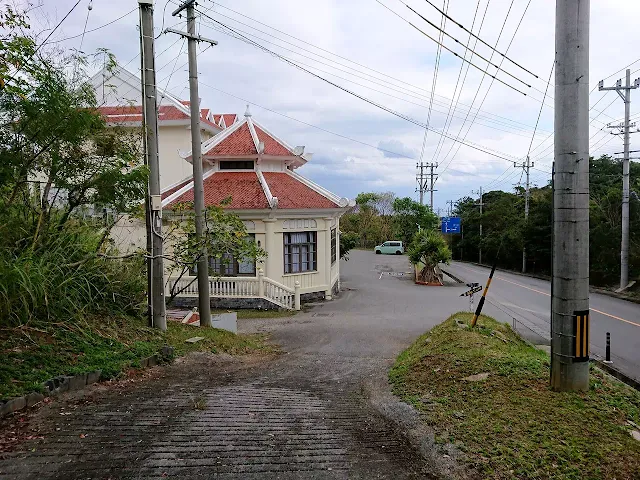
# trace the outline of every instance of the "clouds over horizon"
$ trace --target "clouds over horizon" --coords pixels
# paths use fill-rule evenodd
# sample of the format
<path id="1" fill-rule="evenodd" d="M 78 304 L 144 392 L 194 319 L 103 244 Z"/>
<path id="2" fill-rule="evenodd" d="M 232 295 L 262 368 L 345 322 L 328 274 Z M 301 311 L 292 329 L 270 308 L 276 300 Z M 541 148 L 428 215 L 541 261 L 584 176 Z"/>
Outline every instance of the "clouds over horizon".
<path id="1" fill-rule="evenodd" d="M 212 0 L 201 0 L 197 9 L 233 28 L 337 84 L 401 114 L 429 124 L 434 130 L 427 134 L 423 160 L 440 164 L 435 204 L 444 208 L 445 202 L 483 187 L 510 189 L 519 179 L 521 170 L 513 168 L 510 158 L 523 158 L 527 153 L 554 57 L 554 0 L 539 0 L 530 4 L 516 35 L 512 37 L 529 2 L 516 0 L 506 20 L 509 1 L 465 0 L 451 2 L 449 15 L 477 33 L 484 16 L 479 36 L 518 62 L 539 76 L 535 78 L 506 60 L 502 68 L 533 86 L 529 88 L 501 72 L 497 77 L 527 93 L 526 97 L 487 76 L 443 50 L 432 105 L 429 110 L 437 45 L 372 0 L 306 2 L 241 0 L 213 4 Z M 200 47 L 198 56 L 203 106 L 218 112 L 244 113 L 246 101 L 252 102 L 253 117 L 291 145 L 303 145 L 316 155 L 300 172 L 341 195 L 352 196 L 364 190 L 393 190 L 400 196 L 415 196 L 415 159 L 420 157 L 425 130 L 352 96 L 268 54 L 227 35 L 205 18 L 197 25 L 201 35 L 220 41 L 214 48 Z M 615 2 L 591 2 L 591 85 L 635 60 L 633 50 L 618 47 L 633 38 L 640 13 L 640 1 L 622 0 Z M 164 17 L 164 27 L 184 28 L 184 19 L 170 17 L 176 2 L 156 1 L 155 13 L 158 84 L 180 97 L 188 99 L 187 48 L 173 35 L 160 35 Z M 82 50 L 91 53 L 101 46 L 110 49 L 134 73 L 139 68 L 136 12 L 106 28 L 85 34 Z M 532 181 L 544 182 L 551 165 L 554 89 L 550 86 L 531 153 L 539 170 L 532 171 Z M 592 110 L 592 141 L 597 153 L 620 151 L 620 142 L 600 130 L 604 123 L 623 117 L 623 105 L 612 92 Z M 138 4 L 127 0 L 94 2 L 87 27 L 88 31 L 125 14 Z M 56 25 L 72 7 L 76 0 L 47 1 L 31 12 L 34 28 Z M 83 0 L 51 39 L 57 40 L 83 33 L 89 0 Z M 438 35 L 431 27 L 397 2 L 380 0 L 432 36 Z M 445 39 L 445 44 L 463 56 L 468 38 L 460 28 L 448 23 L 445 29 L 463 45 Z M 435 23 L 440 24 L 440 14 L 424 1 L 407 0 L 408 4 Z M 506 156 L 505 160 L 438 136 L 445 127 L 448 135 Z M 489 59 L 492 50 L 472 40 L 470 46 Z M 80 37 L 57 44 L 65 49 L 80 48 Z M 589 97 L 593 106 L 604 95 L 596 91 Z M 474 55 L 472 63 L 482 66 L 484 62 Z M 225 7 L 262 22 L 262 25 Z M 606 34 L 607 42 L 595 41 Z M 621 74 L 604 82 L 613 83 Z"/>

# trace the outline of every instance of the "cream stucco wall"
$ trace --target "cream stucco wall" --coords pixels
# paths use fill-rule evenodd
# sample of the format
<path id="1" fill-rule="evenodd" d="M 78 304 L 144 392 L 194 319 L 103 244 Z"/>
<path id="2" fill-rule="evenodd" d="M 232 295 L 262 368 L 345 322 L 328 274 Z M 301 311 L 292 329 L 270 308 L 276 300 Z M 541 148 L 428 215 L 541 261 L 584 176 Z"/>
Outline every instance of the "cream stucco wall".
<path id="1" fill-rule="evenodd" d="M 301 293 L 325 292 L 326 298 L 330 299 L 333 286 L 339 280 L 339 235 L 337 238 L 337 261 L 331 265 L 331 229 L 336 228 L 339 234 L 339 212 L 332 212 L 331 216 L 319 214 L 315 216 L 294 216 L 283 211 L 278 211 L 287 216 L 283 218 L 265 216 L 261 218 L 247 214 L 241 214 L 249 233 L 255 234 L 256 241 L 269 255 L 256 266 L 264 271 L 265 276 L 293 289 L 296 281 L 300 282 Z M 317 235 L 317 271 L 291 274 L 284 274 L 284 232 L 301 232 L 304 231 L 315 231 Z M 112 237 L 121 251 L 127 252 L 146 247 L 144 220 L 125 218 L 119 222 L 113 230 Z M 166 244 L 165 249 L 168 256 L 172 246 Z"/>
<path id="2" fill-rule="evenodd" d="M 160 126 L 158 138 L 159 148 L 160 178 L 161 189 L 168 187 L 188 177 L 192 174 L 193 165 L 180 157 L 179 151 L 185 152 L 191 150 L 191 134 L 190 129 L 185 126 Z M 203 135 L 203 141 L 207 138 Z"/>

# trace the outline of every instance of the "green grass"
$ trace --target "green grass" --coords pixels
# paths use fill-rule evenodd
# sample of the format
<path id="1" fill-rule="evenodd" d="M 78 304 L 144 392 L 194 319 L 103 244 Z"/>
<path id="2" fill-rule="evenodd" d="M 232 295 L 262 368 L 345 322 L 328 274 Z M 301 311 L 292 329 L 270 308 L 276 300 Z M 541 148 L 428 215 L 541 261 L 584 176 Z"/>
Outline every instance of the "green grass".
<path id="1" fill-rule="evenodd" d="M 640 478 L 640 443 L 630 436 L 628 421 L 640 424 L 640 394 L 592 367 L 590 389 L 583 393 L 555 393 L 549 389 L 549 359 L 547 354 L 527 344 L 505 324 L 501 324 L 488 317 L 482 317 L 475 329 L 457 327 L 455 318 L 470 322 L 472 314 L 458 313 L 420 338 L 399 356 L 389 375 L 395 392 L 422 412 L 424 421 L 435 431 L 437 443 L 454 443 L 463 453 L 464 462 L 484 479 L 558 479 L 569 480 L 598 479 L 636 480 Z M 470 375 L 489 371 L 489 378 L 481 383 L 461 380 Z"/>
<path id="2" fill-rule="evenodd" d="M 147 327 L 145 321 L 138 319 L 116 319 L 94 318 L 83 324 L 57 324 L 46 326 L 35 326 L 0 330 L 0 398 L 5 399 L 41 389 L 41 384 L 48 379 L 63 374 L 71 375 L 102 369 L 102 376 L 107 379 L 116 377 L 127 369 L 140 367 L 140 360 L 157 353 L 163 345 L 173 346 L 176 355 L 181 356 L 193 351 L 207 351 L 215 353 L 243 354 L 248 353 L 273 352 L 275 347 L 267 345 L 263 336 L 237 335 L 224 330 L 199 328 L 170 321 L 166 333 Z M 196 336 L 206 337 L 194 344 L 184 343 L 186 339 Z"/>

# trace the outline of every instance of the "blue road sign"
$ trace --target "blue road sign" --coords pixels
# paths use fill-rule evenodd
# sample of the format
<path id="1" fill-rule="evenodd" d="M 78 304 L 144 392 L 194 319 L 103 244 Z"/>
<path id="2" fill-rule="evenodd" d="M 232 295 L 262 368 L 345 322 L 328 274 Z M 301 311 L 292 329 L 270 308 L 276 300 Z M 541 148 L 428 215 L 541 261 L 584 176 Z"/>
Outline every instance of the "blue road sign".
<path id="1" fill-rule="evenodd" d="M 441 232 L 447 234 L 461 234 L 461 221 L 460 217 L 441 217 Z"/>

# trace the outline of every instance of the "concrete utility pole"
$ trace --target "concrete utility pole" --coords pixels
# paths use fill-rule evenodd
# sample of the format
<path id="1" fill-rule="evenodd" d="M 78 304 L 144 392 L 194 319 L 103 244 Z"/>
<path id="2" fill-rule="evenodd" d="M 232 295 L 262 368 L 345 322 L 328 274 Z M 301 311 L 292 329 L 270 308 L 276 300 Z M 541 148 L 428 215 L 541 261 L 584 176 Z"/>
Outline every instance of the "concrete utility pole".
<path id="1" fill-rule="evenodd" d="M 164 277 L 163 254 L 162 219 L 158 146 L 158 126 L 155 61 L 153 19 L 153 0 L 138 0 L 140 13 L 141 58 L 142 70 L 141 78 L 142 88 L 143 123 L 145 132 L 144 146 L 146 163 L 149 169 L 148 190 L 148 198 L 146 202 L 148 228 L 147 235 L 151 237 L 147 241 L 147 245 L 151 247 L 149 251 L 149 258 L 147 262 L 150 280 L 148 287 L 149 305 L 151 325 L 162 330 L 166 330 L 166 311 L 164 293 Z"/>
<path id="2" fill-rule="evenodd" d="M 420 171 L 416 174 L 416 178 L 418 185 L 420 204 L 424 204 L 424 192 L 430 192 L 430 207 L 433 212 L 434 190 L 434 185 L 438 175 L 433 170 L 438 167 L 437 163 L 432 163 L 426 164 L 421 162 L 415 166 Z M 424 169 L 429 169 L 430 173 L 425 174 Z"/>
<path id="3" fill-rule="evenodd" d="M 629 119 L 630 115 L 631 90 L 638 88 L 640 85 L 640 79 L 636 79 L 633 86 L 631 84 L 630 69 L 626 69 L 626 82 L 624 87 L 619 79 L 614 87 L 603 87 L 603 81 L 599 81 L 599 91 L 615 90 L 623 100 L 625 107 L 625 116 L 624 125 L 622 125 L 624 136 L 623 182 L 622 203 L 621 261 L 620 278 L 620 289 L 624 289 L 629 285 L 628 270 L 629 244 L 629 212 L 630 178 L 630 123 Z M 611 128 L 618 128 L 621 126 L 612 125 Z"/>
<path id="4" fill-rule="evenodd" d="M 479 189 L 479 201 L 478 205 L 480 209 L 480 218 L 481 216 L 479 228 L 480 241 L 481 242 L 482 241 L 483 231 L 482 218 L 484 202 L 483 201 L 483 192 L 482 185 Z M 479 264 L 482 264 L 482 248 L 481 243 L 480 243 L 479 248 Z"/>
<path id="5" fill-rule="evenodd" d="M 447 216 L 451 216 L 453 211 L 453 207 L 454 201 L 452 200 L 450 200 L 445 203 L 448 205 L 449 205 L 447 212 Z"/>
<path id="6" fill-rule="evenodd" d="M 197 266 L 200 325 L 208 327 L 212 326 L 210 307 L 208 263 L 207 247 L 204 243 L 205 215 L 202 157 L 201 148 L 200 113 L 200 104 L 199 100 L 196 43 L 200 41 L 204 41 L 217 46 L 217 41 L 204 38 L 195 34 L 195 10 L 194 6 L 195 0 L 187 0 L 173 12 L 171 16 L 176 16 L 186 9 L 187 13 L 187 33 L 168 29 L 167 31 L 186 37 L 188 41 L 190 108 L 192 147 L 192 155 L 194 186 L 194 198 L 196 239 L 202 246 Z"/>
<path id="7" fill-rule="evenodd" d="M 556 16 L 555 113 L 554 126 L 555 134 L 553 207 L 552 290 L 551 305 L 551 388 L 557 391 L 587 390 L 589 385 L 589 154 L 589 28 L 590 0 L 556 0 Z"/>
<path id="8" fill-rule="evenodd" d="M 525 173 L 526 178 L 525 191 L 525 223 L 527 222 L 529 214 L 530 188 L 530 168 L 534 167 L 534 163 L 529 161 L 531 157 L 527 156 L 526 161 L 520 164 L 514 161 L 514 167 L 521 167 Z M 522 265 L 522 273 L 526 273 L 527 263 L 526 246 L 523 246 Z"/>

